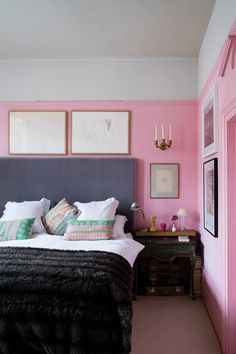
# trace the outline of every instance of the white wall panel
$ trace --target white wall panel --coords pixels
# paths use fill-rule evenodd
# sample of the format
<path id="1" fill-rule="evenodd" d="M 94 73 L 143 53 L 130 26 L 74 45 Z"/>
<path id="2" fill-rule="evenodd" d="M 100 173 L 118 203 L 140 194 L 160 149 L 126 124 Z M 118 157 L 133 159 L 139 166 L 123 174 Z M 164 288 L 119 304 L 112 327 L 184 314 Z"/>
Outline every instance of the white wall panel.
<path id="1" fill-rule="evenodd" d="M 192 100 L 197 98 L 197 59 L 178 59 L 174 60 L 166 59 L 148 59 L 140 60 L 132 59 L 124 60 L 114 59 L 112 60 L 106 59 L 92 60 L 72 60 L 50 61 L 28 60 L 0 61 L 0 101 L 24 101 L 47 100 L 181 100 L 188 99 Z"/>

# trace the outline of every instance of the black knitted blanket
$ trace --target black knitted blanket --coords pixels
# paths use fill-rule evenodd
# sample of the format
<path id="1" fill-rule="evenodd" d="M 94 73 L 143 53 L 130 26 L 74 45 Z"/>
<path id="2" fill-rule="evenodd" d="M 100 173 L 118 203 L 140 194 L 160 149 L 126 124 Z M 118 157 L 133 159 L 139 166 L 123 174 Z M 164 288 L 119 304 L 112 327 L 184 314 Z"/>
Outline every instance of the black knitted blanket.
<path id="1" fill-rule="evenodd" d="M 132 290 L 133 270 L 127 261 L 120 256 L 108 252 L 92 251 L 67 251 L 43 249 L 8 247 L 0 248 L 0 354 L 42 353 L 53 354 L 128 354 L 131 348 Z"/>

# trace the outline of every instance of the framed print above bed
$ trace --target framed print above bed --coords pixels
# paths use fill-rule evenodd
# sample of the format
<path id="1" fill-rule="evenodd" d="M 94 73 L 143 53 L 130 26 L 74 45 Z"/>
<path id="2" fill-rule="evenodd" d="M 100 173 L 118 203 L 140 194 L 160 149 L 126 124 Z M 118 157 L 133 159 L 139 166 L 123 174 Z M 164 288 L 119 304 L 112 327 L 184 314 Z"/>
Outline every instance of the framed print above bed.
<path id="1" fill-rule="evenodd" d="M 218 122 L 217 99 L 217 93 L 216 86 L 213 86 L 203 102 L 202 107 L 202 153 L 203 157 L 205 157 L 215 153 L 218 151 Z"/>
<path id="2" fill-rule="evenodd" d="M 26 154 L 35 155 L 40 154 L 44 155 L 48 154 L 53 155 L 65 155 L 67 151 L 66 142 L 66 111 L 9 111 L 9 154 L 17 155 L 18 154 Z"/>
<path id="3" fill-rule="evenodd" d="M 150 198 L 179 198 L 179 164 L 156 163 L 152 163 L 150 166 Z"/>
<path id="4" fill-rule="evenodd" d="M 71 154 L 130 154 L 130 111 L 71 111 Z"/>
<path id="5" fill-rule="evenodd" d="M 217 159 L 215 158 L 207 161 L 203 164 L 203 200 L 204 228 L 215 237 L 218 237 L 218 180 L 217 163 Z"/>

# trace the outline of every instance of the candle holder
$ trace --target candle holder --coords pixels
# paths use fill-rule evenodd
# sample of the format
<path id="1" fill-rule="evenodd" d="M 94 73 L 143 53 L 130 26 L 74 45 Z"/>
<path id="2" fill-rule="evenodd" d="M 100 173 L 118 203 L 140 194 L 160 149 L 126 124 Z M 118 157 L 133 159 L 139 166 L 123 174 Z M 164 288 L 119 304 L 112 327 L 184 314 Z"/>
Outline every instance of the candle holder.
<path id="1" fill-rule="evenodd" d="M 172 140 L 169 140 L 167 143 L 165 139 L 161 139 L 161 143 L 159 145 L 158 140 L 155 140 L 155 144 L 156 148 L 159 148 L 164 151 L 165 150 L 168 148 L 170 148 L 172 143 Z"/>

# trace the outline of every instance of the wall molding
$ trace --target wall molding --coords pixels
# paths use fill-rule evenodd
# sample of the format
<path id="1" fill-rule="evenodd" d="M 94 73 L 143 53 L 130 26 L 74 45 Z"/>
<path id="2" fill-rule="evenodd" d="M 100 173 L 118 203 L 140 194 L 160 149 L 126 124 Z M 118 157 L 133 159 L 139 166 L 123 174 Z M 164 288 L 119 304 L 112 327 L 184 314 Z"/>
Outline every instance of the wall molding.
<path id="1" fill-rule="evenodd" d="M 177 62 L 188 61 L 192 62 L 194 61 L 198 61 L 198 57 L 162 57 L 164 58 L 158 57 L 96 57 L 90 58 L 82 57 L 80 58 L 17 58 L 11 59 L 13 58 L 0 59 L 0 64 L 9 63 L 81 63 L 86 62 L 90 63 L 90 62 L 94 63 L 98 62 L 167 62 L 165 61 L 172 62 Z"/>
<path id="2" fill-rule="evenodd" d="M 229 47 L 229 46 L 232 39 L 233 38 L 229 39 L 229 35 L 236 36 L 236 21 L 235 21 L 232 26 L 227 38 L 224 43 L 222 47 L 214 65 L 206 81 L 199 94 L 198 99 L 198 101 L 199 105 L 201 101 L 206 94 L 207 91 L 209 90 L 213 80 L 215 76 L 217 76 L 221 78 L 223 77 L 222 75 L 224 67 L 223 63 L 224 64 L 226 62 L 228 53 L 230 48 Z"/>
<path id="3" fill-rule="evenodd" d="M 81 101 L 86 100 L 90 101 L 131 100 L 184 100 L 189 99 L 193 100 L 197 98 L 197 60 L 151 60 L 146 59 L 130 61 L 122 59 L 122 60 L 101 59 L 98 61 L 92 60 L 76 60 L 72 61 L 60 60 L 22 60 L 16 61 L 0 61 L 0 74 L 1 78 L 0 95 L 2 101 L 45 101 L 50 100 L 65 101 Z"/>
<path id="4" fill-rule="evenodd" d="M 33 103 L 40 105 L 47 105 L 52 106 L 60 104 L 61 107 L 63 107 L 63 103 L 66 107 L 69 103 L 73 106 L 81 108 L 83 107 L 102 108 L 108 110 L 110 106 L 117 104 L 117 106 L 128 107 L 133 105 L 140 106 L 167 106 L 171 105 L 182 106 L 197 106 L 197 100 L 160 100 L 155 100 L 55 100 L 35 100 L 15 101 L 11 100 L 7 101 L 0 101 L 0 109 L 5 107 L 9 107 L 9 104 L 15 105 L 17 104 L 21 106 L 26 105 Z"/>
<path id="5" fill-rule="evenodd" d="M 228 36 L 225 53 L 224 56 L 222 63 L 222 66 L 220 71 L 219 76 L 223 77 L 225 76 L 225 72 L 229 62 L 229 60 L 231 65 L 232 71 L 235 67 L 236 55 L 236 20 Z"/>
<path id="6" fill-rule="evenodd" d="M 230 102 L 231 103 L 227 105 L 229 106 L 227 106 L 222 110 L 222 114 L 223 114 L 226 120 L 228 120 L 232 118 L 233 117 L 229 117 L 229 115 L 233 114 L 234 116 L 234 114 L 230 112 L 235 111 L 236 105 L 236 97 Z"/>
<path id="7" fill-rule="evenodd" d="M 225 235 L 225 241 L 223 244 L 223 275 L 224 273 L 223 282 L 223 293 L 224 307 L 223 328 L 223 345 L 226 353 L 229 353 L 230 338 L 229 335 L 229 282 L 228 278 L 229 266 L 228 261 L 229 241 L 228 218 L 228 191 L 227 187 L 228 183 L 228 139 L 227 135 L 228 131 L 228 125 L 233 118 L 236 114 L 236 96 L 223 110 L 221 113 L 223 118 L 222 121 L 221 132 L 222 130 L 222 143 L 223 155 L 225 158 L 222 164 L 222 193 L 224 197 L 222 199 L 222 204 L 223 214 L 222 216 L 224 228 L 221 233 Z"/>

